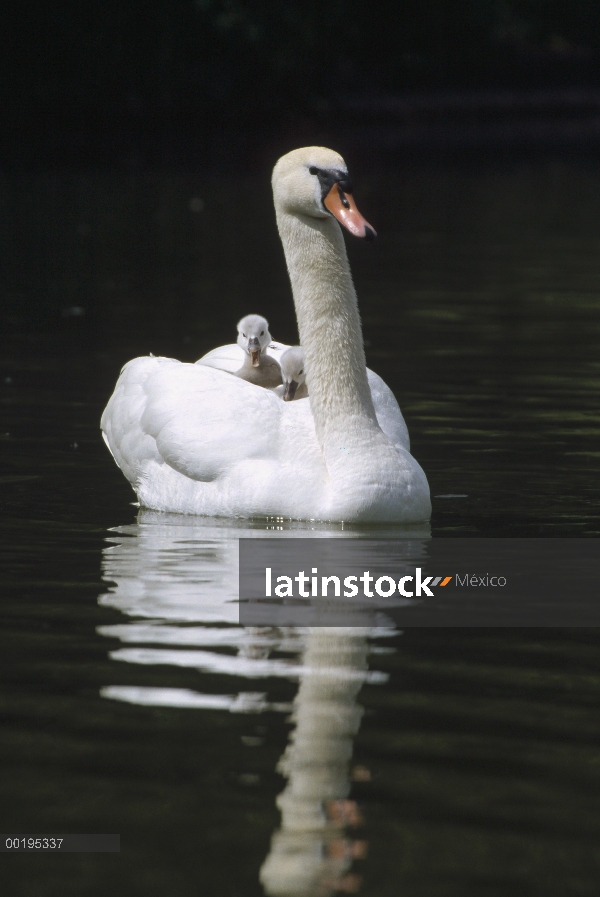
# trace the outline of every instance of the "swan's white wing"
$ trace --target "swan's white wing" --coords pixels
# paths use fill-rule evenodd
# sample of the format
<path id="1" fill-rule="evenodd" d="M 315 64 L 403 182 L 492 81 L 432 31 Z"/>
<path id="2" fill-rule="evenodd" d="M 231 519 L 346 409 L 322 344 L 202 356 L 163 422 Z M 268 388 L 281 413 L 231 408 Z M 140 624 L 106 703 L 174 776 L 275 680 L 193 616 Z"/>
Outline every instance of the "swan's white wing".
<path id="1" fill-rule="evenodd" d="M 280 514 L 285 516 L 312 517 L 325 513 L 331 501 L 327 471 L 316 435 L 309 401 L 285 403 L 274 393 L 204 365 L 184 364 L 173 359 L 147 357 L 135 359 L 125 366 L 102 418 L 103 435 L 116 461 L 133 486 L 142 505 L 184 513 L 241 516 Z M 391 391 L 378 376 L 369 371 L 369 381 L 380 426 L 390 441 L 399 448 L 408 442 L 405 424 Z"/>
<path id="2" fill-rule="evenodd" d="M 237 372 L 244 362 L 245 352 L 236 344 L 230 344 L 213 349 L 200 358 L 195 364 L 214 368 L 232 373 Z"/>
<path id="3" fill-rule="evenodd" d="M 410 452 L 410 441 L 407 427 L 395 396 L 380 376 L 367 368 L 368 381 L 378 422 L 391 444 L 397 447 L 399 445 Z"/>
<path id="4" fill-rule="evenodd" d="M 148 400 L 145 389 L 146 379 L 161 365 L 168 366 L 180 364 L 173 359 L 150 357 L 140 357 L 130 361 L 123 367 L 113 394 L 102 415 L 101 426 L 104 438 L 117 464 L 131 483 L 135 484 L 141 466 L 148 461 L 162 462 L 154 439 L 142 430 L 140 421 Z"/>
<path id="5" fill-rule="evenodd" d="M 236 344 L 230 344 L 224 346 L 218 347 L 205 354 L 195 364 L 214 368 L 232 373 L 238 371 L 243 364 L 245 359 L 245 352 Z M 279 361 L 281 355 L 289 346 L 272 340 L 265 354 L 269 355 Z"/>
<path id="6" fill-rule="evenodd" d="M 379 425 L 393 446 L 399 445 L 410 452 L 410 440 L 407 427 L 395 396 L 380 376 L 367 368 L 368 379 L 374 406 Z M 244 361 L 244 352 L 236 343 L 216 348 L 199 359 L 196 364 L 233 372 L 237 371 L 242 365 Z M 290 347 L 272 340 L 267 353 L 280 362 L 281 355 Z M 278 388 L 274 391 L 282 398 L 283 388 Z"/>
<path id="7" fill-rule="evenodd" d="M 273 393 L 205 366 L 186 364 L 163 358 L 138 358 L 126 365 L 102 418 L 102 428 L 115 459 L 133 484 L 143 474 L 144 461 L 164 463 L 193 480 L 211 481 L 237 463 L 255 459 L 267 460 L 277 455 L 281 402 Z"/>

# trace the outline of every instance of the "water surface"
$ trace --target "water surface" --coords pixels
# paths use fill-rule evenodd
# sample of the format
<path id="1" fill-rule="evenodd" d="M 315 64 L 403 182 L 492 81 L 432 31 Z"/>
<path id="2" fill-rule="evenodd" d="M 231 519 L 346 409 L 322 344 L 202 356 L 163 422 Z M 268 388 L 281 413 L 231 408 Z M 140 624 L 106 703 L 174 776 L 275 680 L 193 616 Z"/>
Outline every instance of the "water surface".
<path id="1" fill-rule="evenodd" d="M 16 856 L 4 859 L 10 894 L 237 894 L 358 892 L 365 895 L 596 894 L 598 877 L 600 730 L 598 715 L 600 647 L 596 630 L 360 630 L 347 634 L 238 629 L 228 597 L 235 588 L 235 540 L 241 534 L 357 537 L 382 530 L 274 522 L 196 521 L 137 512 L 135 497 L 99 439 L 98 419 L 124 361 L 150 351 L 192 361 L 214 346 L 232 340 L 236 320 L 252 310 L 268 316 L 275 339 L 296 342 L 293 311 L 268 193 L 268 177 L 231 181 L 194 172 L 5 175 L 0 188 L 4 207 L 4 341 L 0 361 L 3 657 L 2 816 L 5 831 L 120 832 L 121 855 Z M 357 203 L 381 235 L 373 246 L 348 242 L 364 325 L 369 366 L 383 376 L 400 400 L 416 455 L 433 487 L 432 536 L 599 536 L 598 480 L 600 285 L 600 171 L 591 165 L 552 162 L 491 164 L 471 171 L 422 164 L 355 174 Z"/>

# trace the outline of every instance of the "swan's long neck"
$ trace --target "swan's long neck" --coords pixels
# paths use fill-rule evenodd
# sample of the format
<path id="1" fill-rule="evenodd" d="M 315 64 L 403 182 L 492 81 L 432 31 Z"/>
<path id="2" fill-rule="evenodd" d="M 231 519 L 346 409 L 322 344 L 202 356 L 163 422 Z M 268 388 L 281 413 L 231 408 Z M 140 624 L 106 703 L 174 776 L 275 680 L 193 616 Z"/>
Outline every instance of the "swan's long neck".
<path id="1" fill-rule="evenodd" d="M 284 249 L 294 297 L 301 345 L 304 351 L 307 386 L 317 434 L 328 465 L 352 450 L 352 446 L 373 438 L 374 431 L 379 431 L 367 378 L 361 326 L 355 293 L 340 227 L 335 220 L 310 218 L 277 210 L 277 222 Z"/>

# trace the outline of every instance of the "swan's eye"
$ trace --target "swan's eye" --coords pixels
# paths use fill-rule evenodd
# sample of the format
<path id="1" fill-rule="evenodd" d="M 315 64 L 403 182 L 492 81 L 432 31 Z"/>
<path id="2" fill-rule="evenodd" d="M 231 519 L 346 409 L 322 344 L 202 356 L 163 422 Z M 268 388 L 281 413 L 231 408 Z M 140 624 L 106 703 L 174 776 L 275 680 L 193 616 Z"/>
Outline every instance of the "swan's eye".
<path id="1" fill-rule="evenodd" d="M 261 330 L 260 336 L 264 336 L 264 332 L 265 334 L 264 329 L 262 332 Z"/>
<path id="2" fill-rule="evenodd" d="M 317 167 L 313 166 L 312 165 L 309 169 L 309 173 L 312 175 L 317 175 L 319 174 L 319 170 Z"/>
<path id="3" fill-rule="evenodd" d="M 242 335 L 245 339 L 247 335 L 246 334 L 246 333 L 243 333 Z"/>
<path id="4" fill-rule="evenodd" d="M 345 209 L 350 209 L 350 204 L 345 194 L 339 185 L 338 186 L 338 191 L 340 200 Z"/>
<path id="5" fill-rule="evenodd" d="M 299 375 L 302 375 L 303 373 L 303 369 L 299 371 Z"/>

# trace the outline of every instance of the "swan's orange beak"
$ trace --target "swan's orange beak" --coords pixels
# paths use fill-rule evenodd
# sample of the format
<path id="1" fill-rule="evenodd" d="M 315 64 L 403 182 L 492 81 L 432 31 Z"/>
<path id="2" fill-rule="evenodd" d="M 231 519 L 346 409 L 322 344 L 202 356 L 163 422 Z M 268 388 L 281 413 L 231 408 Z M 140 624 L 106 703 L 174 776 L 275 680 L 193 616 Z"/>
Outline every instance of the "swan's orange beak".
<path id="1" fill-rule="evenodd" d="M 376 231 L 359 212 L 351 195 L 344 192 L 338 183 L 335 183 L 323 201 L 324 205 L 335 218 L 355 236 L 369 240 L 373 240 L 376 236 Z"/>

